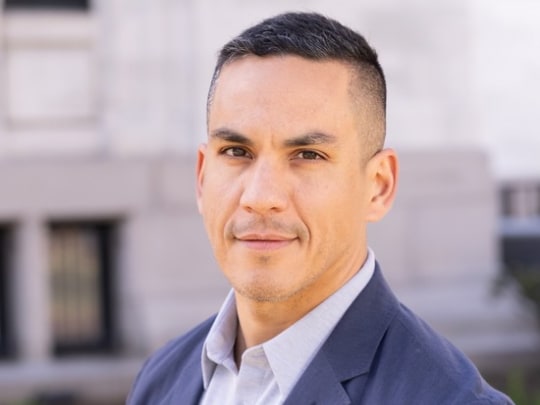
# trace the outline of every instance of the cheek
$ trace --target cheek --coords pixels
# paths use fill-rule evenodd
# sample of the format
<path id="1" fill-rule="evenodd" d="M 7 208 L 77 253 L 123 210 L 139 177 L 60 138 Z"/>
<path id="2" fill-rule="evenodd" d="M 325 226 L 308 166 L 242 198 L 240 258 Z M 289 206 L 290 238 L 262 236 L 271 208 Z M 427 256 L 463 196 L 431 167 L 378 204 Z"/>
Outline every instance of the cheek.
<path id="1" fill-rule="evenodd" d="M 299 210 L 309 229 L 314 233 L 316 228 L 322 238 L 331 238 L 334 233 L 342 234 L 345 232 L 352 232 L 362 225 L 366 210 L 365 195 L 361 187 L 352 185 L 353 180 L 349 176 L 348 181 L 335 180 L 320 186 L 317 192 L 297 194 Z"/>
<path id="2" fill-rule="evenodd" d="M 317 188 L 316 192 L 301 187 L 296 189 L 293 198 L 293 205 L 299 220 L 304 225 L 308 232 L 308 236 L 312 243 L 319 244 L 321 240 L 326 240 L 331 237 L 331 234 L 337 231 L 341 224 L 342 206 L 342 199 L 335 195 L 333 188 L 329 184 L 324 184 Z"/>
<path id="3" fill-rule="evenodd" d="M 227 220 L 236 209 L 238 201 L 237 194 L 233 183 L 225 180 L 219 176 L 208 176 L 205 181 L 201 189 L 201 195 L 200 199 L 204 221 L 209 225 L 218 226 Z M 209 228 L 210 231 L 216 232 L 216 229 Z"/>

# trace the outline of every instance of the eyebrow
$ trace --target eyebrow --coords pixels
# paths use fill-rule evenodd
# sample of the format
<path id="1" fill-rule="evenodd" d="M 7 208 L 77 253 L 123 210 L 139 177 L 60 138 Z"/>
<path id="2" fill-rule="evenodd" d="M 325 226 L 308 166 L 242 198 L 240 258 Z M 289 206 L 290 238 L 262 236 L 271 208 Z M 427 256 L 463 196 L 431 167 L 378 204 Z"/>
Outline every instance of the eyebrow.
<path id="1" fill-rule="evenodd" d="M 284 145 L 288 147 L 295 147 L 315 145 L 324 144 L 331 144 L 336 142 L 337 140 L 335 136 L 327 134 L 320 132 L 309 132 L 309 133 L 296 137 L 289 139 L 284 142 Z"/>
<path id="2" fill-rule="evenodd" d="M 251 146 L 253 145 L 253 141 L 247 137 L 233 130 L 226 128 L 218 128 L 210 134 L 210 137 L 220 139 L 224 141 L 236 143 Z"/>
<path id="3" fill-rule="evenodd" d="M 313 131 L 302 135 L 285 140 L 283 143 L 285 147 L 300 147 L 305 146 L 336 143 L 337 139 L 335 136 L 317 131 Z M 219 139 L 224 141 L 236 143 L 249 146 L 253 146 L 254 142 L 246 136 L 227 128 L 219 128 L 211 132 L 210 137 Z"/>

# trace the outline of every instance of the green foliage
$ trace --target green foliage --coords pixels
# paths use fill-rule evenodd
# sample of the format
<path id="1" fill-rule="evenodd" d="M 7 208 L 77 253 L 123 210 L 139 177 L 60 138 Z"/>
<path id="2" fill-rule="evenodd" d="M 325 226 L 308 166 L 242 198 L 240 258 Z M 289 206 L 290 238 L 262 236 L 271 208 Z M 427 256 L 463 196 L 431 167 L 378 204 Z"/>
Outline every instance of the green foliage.
<path id="1" fill-rule="evenodd" d="M 514 370 L 507 375 L 507 385 L 506 392 L 515 403 L 517 405 L 540 405 L 540 391 L 537 387 L 533 388 L 534 384 L 530 386 L 527 385 L 526 379 L 521 371 L 517 370 Z"/>
<path id="2" fill-rule="evenodd" d="M 508 283 L 513 282 L 518 286 L 521 295 L 525 302 L 534 307 L 538 321 L 540 322 L 540 266 L 536 265 L 531 265 L 518 263 L 507 264 L 504 274 L 497 284 L 498 284 L 497 288 L 499 289 Z"/>
<path id="3" fill-rule="evenodd" d="M 511 263 L 506 265 L 503 275 L 497 281 L 496 286 L 496 292 L 501 290 L 509 285 L 516 286 L 521 296 L 522 300 L 528 307 L 532 307 L 535 312 L 539 328 L 540 326 L 540 266 L 536 265 L 521 263 Z M 506 389 L 504 390 L 517 405 L 540 405 L 540 373 L 531 369 L 529 373 L 525 373 L 521 370 L 511 370 L 506 377 Z"/>

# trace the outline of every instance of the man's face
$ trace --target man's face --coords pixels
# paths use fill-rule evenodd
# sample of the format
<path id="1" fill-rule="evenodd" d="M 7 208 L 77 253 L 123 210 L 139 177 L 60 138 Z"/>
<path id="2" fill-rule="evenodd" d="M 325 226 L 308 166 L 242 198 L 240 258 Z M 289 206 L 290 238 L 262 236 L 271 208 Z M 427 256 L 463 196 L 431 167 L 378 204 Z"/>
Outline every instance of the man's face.
<path id="1" fill-rule="evenodd" d="M 359 111 L 358 103 L 353 103 L 350 90 L 351 72 L 345 64 L 333 61 L 316 62 L 293 56 L 263 58 L 249 56 L 225 65 L 218 80 L 208 119 L 208 143 L 200 148 L 198 167 L 198 204 L 218 263 L 237 293 L 251 300 L 277 302 L 293 298 L 308 299 L 318 303 L 336 290 L 356 272 L 366 258 L 365 233 L 375 181 L 367 164 L 361 140 L 364 132 L 376 126 L 370 120 L 382 119 Z"/>

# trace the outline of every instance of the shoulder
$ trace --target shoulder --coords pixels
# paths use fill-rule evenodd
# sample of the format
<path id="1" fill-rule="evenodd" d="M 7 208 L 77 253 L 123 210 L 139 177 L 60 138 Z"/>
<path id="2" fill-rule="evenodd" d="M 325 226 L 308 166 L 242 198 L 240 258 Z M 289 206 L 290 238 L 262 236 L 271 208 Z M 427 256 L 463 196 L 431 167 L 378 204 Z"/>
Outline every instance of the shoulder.
<path id="1" fill-rule="evenodd" d="M 201 348 L 215 318 L 215 316 L 212 316 L 183 335 L 172 340 L 149 357 L 142 369 L 141 372 L 149 372 L 162 370 L 168 366 L 174 364 L 177 368 L 179 359 L 183 362 L 199 348 Z M 200 359 L 200 349 L 198 355 Z"/>
<path id="2" fill-rule="evenodd" d="M 507 404 L 511 403 L 505 395 L 492 388 L 482 377 L 477 369 L 468 357 L 447 340 L 436 332 L 426 323 L 402 304 L 389 328 L 385 337 L 381 343 L 378 362 L 374 362 L 375 373 L 386 378 L 379 379 L 387 392 L 393 393 L 401 397 L 414 399 L 411 403 L 424 403 L 428 402 L 442 404 Z M 390 387 L 387 381 L 392 381 Z"/>
<path id="3" fill-rule="evenodd" d="M 367 356 L 370 362 L 363 370 L 368 370 L 362 377 L 350 381 L 347 388 L 352 398 L 360 398 L 367 403 L 395 403 L 399 398 L 399 403 L 408 404 L 428 403 L 447 404 L 508 404 L 512 403 L 505 395 L 492 388 L 482 377 L 477 369 L 464 353 L 435 331 L 419 317 L 399 302 L 384 279 L 378 265 L 371 281 L 358 297 L 340 323 L 339 331 L 336 335 L 331 346 L 333 354 L 342 352 L 336 350 L 336 345 L 349 346 L 348 358 L 337 364 L 356 362 L 364 364 Z"/>
<path id="4" fill-rule="evenodd" d="M 194 388 L 202 387 L 201 360 L 202 345 L 216 316 L 213 316 L 178 338 L 174 339 L 158 350 L 146 360 L 134 383 L 127 402 L 129 404 L 166 403 L 162 401 L 172 394 L 177 384 L 187 385 L 192 384 Z"/>

